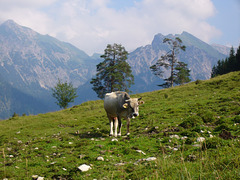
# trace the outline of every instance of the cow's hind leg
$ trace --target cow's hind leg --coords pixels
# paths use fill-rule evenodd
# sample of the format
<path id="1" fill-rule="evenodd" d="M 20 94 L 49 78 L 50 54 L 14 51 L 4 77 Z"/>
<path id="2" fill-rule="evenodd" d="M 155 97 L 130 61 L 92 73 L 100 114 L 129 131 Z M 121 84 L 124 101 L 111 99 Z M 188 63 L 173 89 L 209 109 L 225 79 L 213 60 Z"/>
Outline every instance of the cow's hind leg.
<path id="1" fill-rule="evenodd" d="M 109 122 L 110 126 L 110 134 L 108 135 L 113 136 L 113 121 L 114 119 L 108 115 Z"/>
<path id="2" fill-rule="evenodd" d="M 118 136 L 121 136 L 121 130 L 122 124 L 121 119 L 118 115 L 118 125 L 119 131 Z"/>

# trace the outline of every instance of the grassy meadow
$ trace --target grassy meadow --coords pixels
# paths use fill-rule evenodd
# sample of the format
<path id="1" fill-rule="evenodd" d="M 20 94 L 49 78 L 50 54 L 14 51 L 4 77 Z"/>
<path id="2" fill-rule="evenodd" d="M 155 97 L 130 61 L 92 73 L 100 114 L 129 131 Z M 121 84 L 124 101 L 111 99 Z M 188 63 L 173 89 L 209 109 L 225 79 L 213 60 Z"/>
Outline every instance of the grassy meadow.
<path id="1" fill-rule="evenodd" d="M 228 179 L 240 179 L 240 72 L 235 72 L 204 81 L 196 81 L 182 86 L 134 95 L 132 97 L 141 97 L 145 102 L 140 108 L 140 116 L 131 120 L 130 135 L 115 138 L 109 136 L 109 123 L 104 109 L 102 100 L 86 102 L 68 109 L 34 116 L 27 116 L 15 117 L 0 122 L 0 179 L 35 179 L 39 176 L 49 179 L 150 179 Z M 81 172 L 78 167 L 83 164 L 89 165 L 91 169 L 85 172 Z M 122 134 L 126 134 L 126 121 L 123 120 Z M 149 161 L 148 157 L 156 157 Z"/>

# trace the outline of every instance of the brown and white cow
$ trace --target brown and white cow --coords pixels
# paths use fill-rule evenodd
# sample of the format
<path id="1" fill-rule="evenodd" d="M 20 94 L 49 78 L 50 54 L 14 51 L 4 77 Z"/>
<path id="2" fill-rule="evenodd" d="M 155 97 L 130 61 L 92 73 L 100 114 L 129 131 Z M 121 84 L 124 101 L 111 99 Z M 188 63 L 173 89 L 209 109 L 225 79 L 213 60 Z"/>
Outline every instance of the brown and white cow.
<path id="1" fill-rule="evenodd" d="M 131 134 L 130 133 L 129 131 L 130 119 L 133 118 L 137 117 L 139 114 L 139 105 L 144 103 L 144 102 L 139 100 L 142 98 L 130 98 L 130 96 L 125 92 L 118 91 L 116 92 L 108 93 L 105 95 L 104 102 L 104 107 L 108 117 L 110 124 L 110 136 L 114 135 L 113 134 L 113 123 L 114 125 L 114 130 L 115 128 L 114 136 L 121 136 L 121 129 L 122 125 L 121 118 L 123 118 L 127 120 L 127 135 Z M 119 131 L 117 134 L 117 129 L 119 129 Z"/>

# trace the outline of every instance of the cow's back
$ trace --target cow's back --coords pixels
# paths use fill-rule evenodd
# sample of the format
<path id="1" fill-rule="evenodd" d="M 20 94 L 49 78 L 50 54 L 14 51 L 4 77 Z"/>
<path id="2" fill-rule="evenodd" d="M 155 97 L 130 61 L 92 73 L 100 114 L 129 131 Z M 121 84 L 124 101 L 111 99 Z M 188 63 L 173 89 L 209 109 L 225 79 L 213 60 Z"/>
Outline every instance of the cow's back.
<path id="1" fill-rule="evenodd" d="M 112 116 L 117 116 L 117 114 L 122 113 L 120 112 L 124 110 L 122 106 L 125 102 L 125 100 L 130 98 L 130 96 L 125 92 L 118 91 L 116 92 L 108 93 L 105 95 L 104 102 L 104 108 L 107 113 Z"/>

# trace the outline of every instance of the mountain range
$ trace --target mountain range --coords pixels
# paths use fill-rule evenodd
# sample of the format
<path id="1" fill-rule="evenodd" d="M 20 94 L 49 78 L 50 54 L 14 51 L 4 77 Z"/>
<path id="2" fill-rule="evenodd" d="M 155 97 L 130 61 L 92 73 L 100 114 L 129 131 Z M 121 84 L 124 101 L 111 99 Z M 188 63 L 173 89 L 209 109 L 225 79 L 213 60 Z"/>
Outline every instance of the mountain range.
<path id="1" fill-rule="evenodd" d="M 0 119 L 9 118 L 14 112 L 20 115 L 24 113 L 29 114 L 35 114 L 58 110 L 58 108 L 55 103 L 55 99 L 51 95 L 51 90 L 59 79 L 63 81 L 72 82 L 74 86 L 78 88 L 77 91 L 79 97 L 76 99 L 74 104 L 79 104 L 85 101 L 97 99 L 97 97 L 91 86 L 90 81 L 96 72 L 96 66 L 101 60 L 99 53 L 92 56 L 87 55 L 85 52 L 68 43 L 60 41 L 48 35 L 42 35 L 27 27 L 21 26 L 11 20 L 9 20 L 0 25 L 0 115 Z M 218 60 L 226 58 L 226 47 L 217 45 L 212 46 L 206 43 L 186 32 L 181 34 L 173 35 L 171 34 L 166 36 L 159 34 L 155 35 L 151 44 L 137 48 L 134 52 L 130 52 L 127 60 L 131 67 L 135 78 L 135 84 L 131 87 L 132 93 L 137 93 L 155 90 L 160 88 L 156 84 L 160 84 L 162 80 L 153 75 L 149 67 L 155 63 L 161 56 L 169 50 L 168 45 L 162 42 L 165 37 L 169 38 L 180 37 L 186 47 L 186 51 L 179 54 L 179 60 L 188 64 L 192 80 L 203 79 L 209 79 L 212 67 L 216 64 Z M 169 72 L 167 70 L 164 76 L 168 76 Z"/>

